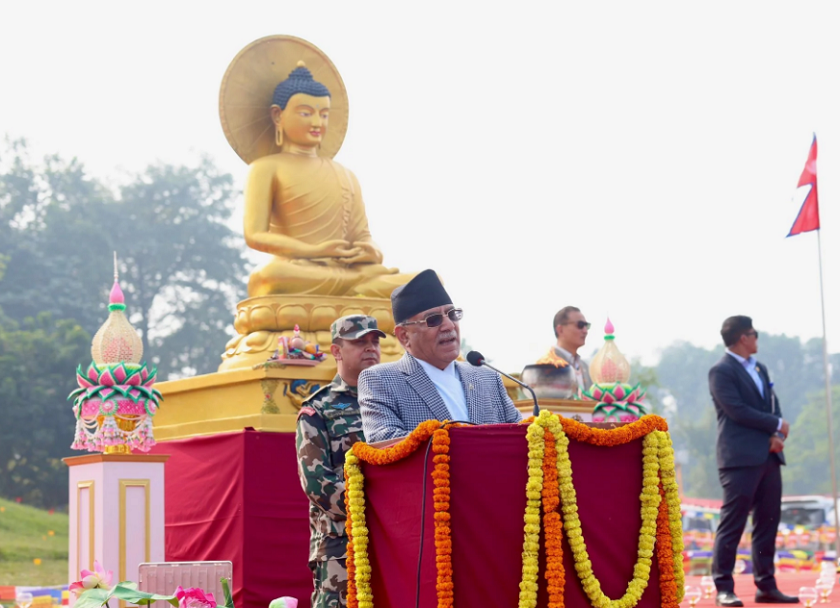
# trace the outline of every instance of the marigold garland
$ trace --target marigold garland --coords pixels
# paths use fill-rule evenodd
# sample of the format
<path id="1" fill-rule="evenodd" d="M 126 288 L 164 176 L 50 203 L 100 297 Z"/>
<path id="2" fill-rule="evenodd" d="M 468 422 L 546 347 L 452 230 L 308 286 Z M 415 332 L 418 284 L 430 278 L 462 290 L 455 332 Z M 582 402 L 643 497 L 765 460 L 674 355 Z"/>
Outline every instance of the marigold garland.
<path id="1" fill-rule="evenodd" d="M 666 432 L 657 431 L 653 433 L 657 437 L 659 448 L 660 472 L 661 483 L 668 509 L 668 517 L 672 557 L 674 564 L 673 570 L 676 588 L 677 602 L 682 601 L 685 589 L 685 575 L 682 563 L 682 552 L 684 548 L 682 532 L 682 518 L 678 485 L 676 479 L 675 462 L 671 438 Z"/>
<path id="2" fill-rule="evenodd" d="M 661 483 L 659 488 L 661 499 L 657 519 L 656 547 L 657 563 L 659 568 L 660 604 L 663 608 L 677 608 L 679 604 L 677 593 L 671 537 L 668 516 L 668 506 Z"/>
<path id="3" fill-rule="evenodd" d="M 667 420 L 655 415 L 647 415 L 635 421 L 612 429 L 602 429 L 591 427 L 584 423 L 568 418 L 557 416 L 565 434 L 571 439 L 580 442 L 598 446 L 611 447 L 622 445 L 641 438 L 655 431 L 668 432 Z M 533 424 L 537 419 L 532 416 L 522 420 L 520 424 Z"/>
<path id="4" fill-rule="evenodd" d="M 369 532 L 366 526 L 365 512 L 364 479 L 358 463 L 358 459 L 351 449 L 347 454 L 345 461 L 345 472 L 348 512 L 350 516 L 350 540 L 353 544 L 353 558 L 355 574 L 355 591 L 354 600 L 359 608 L 373 608 L 373 596 L 370 584 L 371 568 L 368 554 Z"/>
<path id="5" fill-rule="evenodd" d="M 353 543 L 351 531 L 352 529 L 352 510 L 349 503 L 349 494 L 345 491 L 345 508 L 346 516 L 345 529 L 347 530 L 348 540 L 346 552 L 347 586 L 347 608 L 358 608 L 355 578 L 355 565 Z"/>
<path id="6" fill-rule="evenodd" d="M 535 608 L 537 600 L 541 522 L 546 536 L 546 573 L 550 608 L 563 608 L 565 576 L 562 548 L 563 526 L 574 558 L 575 567 L 585 592 L 594 608 L 632 608 L 638 604 L 649 582 L 651 560 L 655 549 L 660 571 L 660 589 L 663 607 L 676 608 L 684 595 L 683 548 L 679 493 L 676 481 L 673 451 L 666 421 L 658 416 L 645 416 L 636 422 L 613 429 L 599 429 L 543 411 L 538 418 L 528 418 L 528 481 L 526 487 L 527 504 L 524 517 L 523 565 L 519 601 L 520 608 Z M 633 577 L 623 597 L 613 601 L 604 594 L 593 571 L 581 530 L 568 450 L 569 438 L 576 441 L 604 447 L 619 446 L 643 437 L 643 486 L 638 555 Z M 456 425 L 427 421 L 418 426 L 409 436 L 393 446 L 381 450 L 362 443 L 356 443 L 348 454 L 345 464 L 348 544 L 348 607 L 353 608 L 373 608 L 368 547 L 369 541 L 365 518 L 364 480 L 358 461 L 379 465 L 387 465 L 406 458 L 431 437 L 434 454 L 434 510 L 438 608 L 452 608 L 454 601 L 450 507 L 451 494 L 448 428 Z"/>
<path id="7" fill-rule="evenodd" d="M 605 595 L 598 580 L 593 571 L 586 547 L 577 510 L 576 493 L 573 484 L 572 470 L 568 452 L 569 439 L 565 432 L 565 425 L 557 424 L 554 430 L 556 416 L 546 412 L 539 415 L 557 436 L 558 468 L 561 500 L 567 538 L 574 557 L 575 568 L 584 590 L 595 608 L 631 608 L 637 605 L 648 585 L 656 532 L 656 521 L 661 500 L 659 493 L 659 475 L 658 438 L 651 433 L 643 436 L 643 484 L 641 496 L 641 506 L 642 523 L 639 535 L 638 554 L 633 576 L 622 598 L 612 600 Z M 656 428 L 646 424 L 636 428 Z M 632 433 L 613 436 L 625 438 Z"/>
<path id="8" fill-rule="evenodd" d="M 385 465 L 394 463 L 409 456 L 431 437 L 436 430 L 440 429 L 442 423 L 436 420 L 430 420 L 422 423 L 406 437 L 394 445 L 382 449 L 373 447 L 364 442 L 357 442 L 352 447 L 353 453 L 363 462 L 376 465 Z M 459 426 L 451 424 L 447 426 Z"/>
<path id="9" fill-rule="evenodd" d="M 527 499 L 524 517 L 524 536 L 522 558 L 522 578 L 520 583 L 519 608 L 535 608 L 537 601 L 539 565 L 540 517 L 540 507 L 543 486 L 544 428 L 538 424 L 533 424 L 528 427 L 526 436 L 528 441 L 529 450 L 528 455 L 528 480 L 526 486 L 526 493 Z"/>
<path id="10" fill-rule="evenodd" d="M 557 510 L 560 502 L 559 491 L 556 442 L 553 434 L 550 430 L 546 430 L 544 438 L 545 450 L 543 462 L 543 488 L 542 492 L 543 516 L 543 526 L 545 539 L 546 559 L 546 569 L 545 576 L 549 598 L 548 608 L 563 608 L 565 604 L 564 599 L 565 573 L 563 562 L 562 537 L 562 520 Z"/>
<path id="11" fill-rule="evenodd" d="M 437 581 L 436 585 L 438 604 L 438 608 L 452 608 L 454 601 L 454 592 L 452 558 L 452 549 L 450 519 L 450 477 L 449 464 L 450 458 L 448 454 L 450 442 L 449 432 L 447 428 L 434 431 L 432 442 L 432 450 L 435 454 L 433 461 L 435 465 L 432 475 L 435 487 L 433 491 L 434 503 L 435 539 L 437 574 Z"/>
<path id="12" fill-rule="evenodd" d="M 353 445 L 347 455 L 345 465 L 348 544 L 348 608 L 373 608 L 373 598 L 370 583 L 371 569 L 368 549 L 369 539 L 364 517 L 364 479 L 359 466 L 359 461 L 377 465 L 387 465 L 403 459 L 415 452 L 425 441 L 431 437 L 434 468 L 432 472 L 435 532 L 435 556 L 437 572 L 437 608 L 452 608 L 454 601 L 450 507 L 451 490 L 450 485 L 449 428 L 461 425 L 431 420 L 421 424 L 408 436 L 396 444 L 384 449 L 374 448 L 361 441 Z"/>

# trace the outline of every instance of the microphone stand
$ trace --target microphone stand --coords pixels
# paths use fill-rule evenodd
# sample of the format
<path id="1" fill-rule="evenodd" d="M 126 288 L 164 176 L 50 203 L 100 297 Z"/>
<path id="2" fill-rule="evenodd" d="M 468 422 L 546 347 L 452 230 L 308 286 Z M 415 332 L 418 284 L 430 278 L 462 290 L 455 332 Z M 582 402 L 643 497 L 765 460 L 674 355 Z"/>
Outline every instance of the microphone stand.
<path id="1" fill-rule="evenodd" d="M 532 388 L 528 385 L 522 382 L 516 378 L 492 366 L 482 359 L 481 365 L 485 366 L 505 377 L 514 382 L 525 389 L 530 392 L 534 403 L 533 414 L 537 418 L 540 413 L 540 409 L 536 395 Z"/>

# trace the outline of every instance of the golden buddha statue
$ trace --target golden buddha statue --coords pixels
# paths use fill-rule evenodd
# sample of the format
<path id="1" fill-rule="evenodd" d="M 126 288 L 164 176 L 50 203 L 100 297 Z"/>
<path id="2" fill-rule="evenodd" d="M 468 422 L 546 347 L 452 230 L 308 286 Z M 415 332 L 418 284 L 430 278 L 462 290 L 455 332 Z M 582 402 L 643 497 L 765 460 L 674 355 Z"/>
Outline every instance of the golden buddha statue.
<path id="1" fill-rule="evenodd" d="M 358 295 L 372 297 L 388 297 L 393 289 L 408 279 L 381 264 L 383 255 L 371 238 L 360 187 L 354 174 L 337 162 L 318 155 L 318 150 L 328 130 L 331 98 L 327 87 L 314 79 L 301 60 L 287 79 L 276 86 L 270 112 L 280 153 L 264 156 L 252 162 L 245 192 L 244 234 L 248 247 L 272 254 L 273 258 L 252 273 L 248 286 L 249 297 L 276 294 Z"/>
<path id="2" fill-rule="evenodd" d="M 371 237 L 359 183 L 353 173 L 333 160 L 346 132 L 348 110 L 345 87 L 335 67 L 321 51 L 307 42 L 290 36 L 273 36 L 256 41 L 241 51 L 229 67 L 222 84 L 220 107 L 223 129 L 234 150 L 250 165 L 244 196 L 244 236 L 248 247 L 273 256 L 250 274 L 247 299 L 239 305 L 234 326 L 240 335 L 229 343 L 223 359 L 247 354 L 248 364 L 259 360 L 263 351 L 274 351 L 278 335 L 286 335 L 297 324 L 307 339 L 327 347 L 329 324 L 337 317 L 358 312 L 375 316 L 382 327 L 393 326 L 388 299 L 392 290 L 412 278 L 382 264 L 383 256 Z M 388 345 L 383 343 L 383 354 L 387 357 Z M 223 362 L 221 370 L 232 366 Z"/>

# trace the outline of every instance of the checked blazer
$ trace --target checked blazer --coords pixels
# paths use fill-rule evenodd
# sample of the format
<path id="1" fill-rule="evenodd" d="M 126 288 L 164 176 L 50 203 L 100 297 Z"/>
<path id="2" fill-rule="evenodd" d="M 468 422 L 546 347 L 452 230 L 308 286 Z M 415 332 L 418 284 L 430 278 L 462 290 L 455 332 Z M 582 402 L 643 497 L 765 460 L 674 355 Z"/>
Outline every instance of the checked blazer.
<path id="1" fill-rule="evenodd" d="M 399 361 L 374 366 L 365 370 L 359 375 L 358 392 L 364 433 L 367 441 L 371 443 L 405 436 L 426 420 L 446 420 L 452 418 L 450 413 L 432 381 L 414 357 L 406 353 Z M 481 424 L 516 423 L 521 420 L 521 415 L 505 391 L 500 376 L 491 370 L 456 361 L 455 365 L 464 389 L 470 423 Z"/>

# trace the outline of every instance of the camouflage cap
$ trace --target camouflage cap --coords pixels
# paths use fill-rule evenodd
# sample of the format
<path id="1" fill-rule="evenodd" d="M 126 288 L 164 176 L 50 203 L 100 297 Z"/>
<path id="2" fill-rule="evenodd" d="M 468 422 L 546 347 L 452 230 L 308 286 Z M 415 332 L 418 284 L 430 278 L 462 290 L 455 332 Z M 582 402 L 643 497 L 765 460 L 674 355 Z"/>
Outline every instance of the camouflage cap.
<path id="1" fill-rule="evenodd" d="M 376 319 L 372 317 L 364 315 L 349 315 L 340 318 L 334 321 L 331 326 L 331 338 L 333 342 L 338 338 L 350 340 L 356 340 L 371 332 L 376 332 L 382 338 L 386 338 L 386 334 L 378 328 Z"/>

